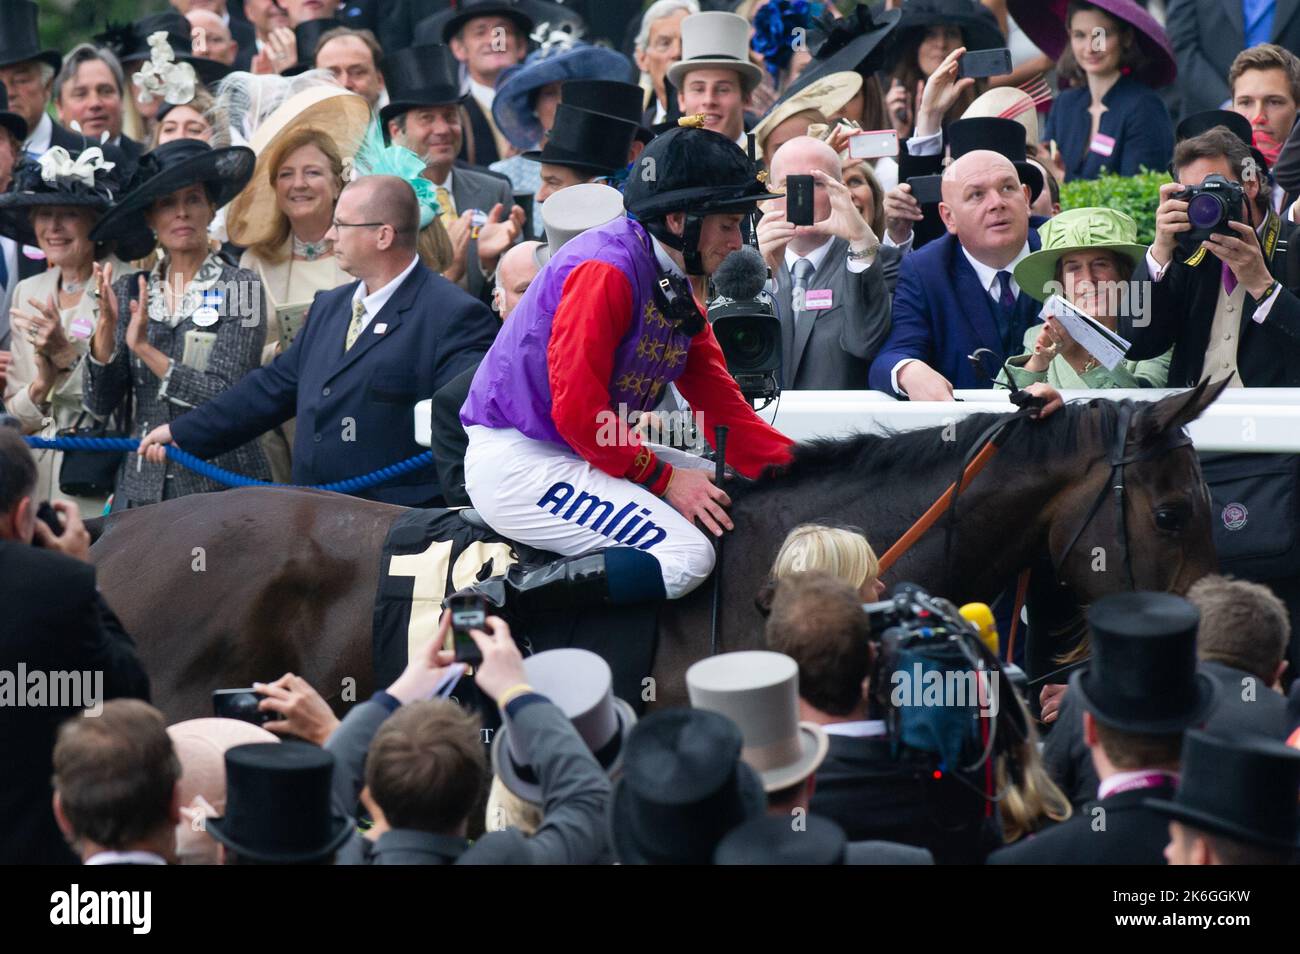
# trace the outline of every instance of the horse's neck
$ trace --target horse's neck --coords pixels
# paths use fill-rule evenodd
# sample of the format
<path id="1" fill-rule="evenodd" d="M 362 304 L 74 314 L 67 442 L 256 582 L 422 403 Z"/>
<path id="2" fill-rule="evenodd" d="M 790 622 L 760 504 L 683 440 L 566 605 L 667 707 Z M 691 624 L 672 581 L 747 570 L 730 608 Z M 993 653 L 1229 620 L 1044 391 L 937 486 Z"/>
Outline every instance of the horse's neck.
<path id="1" fill-rule="evenodd" d="M 1066 476 L 1038 469 L 1028 481 L 1025 468 L 995 459 L 957 500 L 957 527 L 952 536 L 952 554 L 945 560 L 949 516 L 945 514 L 899 559 L 886 579 L 891 583 L 907 580 L 954 599 L 990 599 L 1043 548 L 1046 530 L 1045 508 L 1064 486 Z M 744 552 L 751 546 L 767 552 L 768 567 L 786 533 L 802 523 L 819 523 L 860 528 L 879 556 L 885 553 L 950 486 L 956 475 L 936 470 L 925 476 L 906 472 L 877 481 L 869 488 L 847 483 L 841 476 L 813 482 L 793 493 L 768 495 L 750 514 L 761 511 L 769 520 L 737 520 L 737 552 Z M 767 540 L 773 516 L 781 523 L 774 546 Z"/>

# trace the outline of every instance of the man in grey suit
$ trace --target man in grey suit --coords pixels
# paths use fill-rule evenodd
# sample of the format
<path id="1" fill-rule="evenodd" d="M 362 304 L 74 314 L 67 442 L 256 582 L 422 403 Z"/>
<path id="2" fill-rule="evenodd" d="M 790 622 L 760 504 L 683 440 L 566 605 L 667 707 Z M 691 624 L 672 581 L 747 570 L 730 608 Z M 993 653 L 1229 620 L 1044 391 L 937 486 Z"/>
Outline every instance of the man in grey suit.
<path id="1" fill-rule="evenodd" d="M 835 390 L 867 389 L 870 363 L 886 339 L 890 328 L 891 302 L 886 287 L 878 239 L 853 203 L 849 190 L 842 184 L 839 157 L 825 142 L 809 137 L 798 137 L 783 144 L 771 160 L 771 188 L 780 194 L 790 175 L 812 175 L 814 180 L 814 225 L 794 227 L 786 218 L 786 199 L 773 200 L 757 224 L 759 247 L 775 278 L 777 306 L 783 332 L 783 384 L 784 388 Z"/>
<path id="2" fill-rule="evenodd" d="M 531 836 L 514 827 L 486 834 L 470 845 L 466 838 L 469 814 L 478 806 L 486 767 L 477 719 L 461 711 L 454 702 L 430 699 L 454 663 L 453 653 L 441 650 L 450 632 L 450 613 L 446 613 L 430 645 L 387 690 L 353 708 L 324 745 L 336 758 L 333 791 L 335 811 L 351 815 L 364 783 L 384 817 L 385 831 L 373 842 L 354 833 L 338 852 L 336 864 L 594 864 L 608 859 L 608 842 L 604 821 L 611 785 L 603 769 L 563 711 L 528 685 L 521 655 L 507 625 L 497 617 L 487 618 L 488 633 L 470 631 L 484 658 L 473 676 L 480 692 L 497 702 L 518 748 L 528 752 L 542 791 L 543 819 Z"/>
<path id="3" fill-rule="evenodd" d="M 463 140 L 465 94 L 461 94 L 457 62 L 444 45 L 412 46 L 386 56 L 381 66 L 391 102 L 379 112 L 384 131 L 393 143 L 409 149 L 426 162 L 424 177 L 433 183 L 456 258 L 444 275 L 482 301 L 491 286 L 499 256 L 521 236 L 525 210 L 513 204 L 512 187 L 507 179 L 455 163 Z"/>
<path id="4" fill-rule="evenodd" d="M 1300 49 L 1300 3 L 1295 0 L 1278 0 L 1275 4 L 1247 2 L 1243 0 L 1170 0 L 1167 7 L 1166 29 L 1176 55 L 1178 68 L 1177 87 L 1182 97 L 1181 114 L 1187 116 L 1197 112 L 1220 108 L 1231 95 L 1227 79 L 1233 59 L 1244 49 L 1265 42 L 1271 42 L 1293 51 Z M 1249 8 L 1252 15 L 1248 23 L 1245 11 Z"/>

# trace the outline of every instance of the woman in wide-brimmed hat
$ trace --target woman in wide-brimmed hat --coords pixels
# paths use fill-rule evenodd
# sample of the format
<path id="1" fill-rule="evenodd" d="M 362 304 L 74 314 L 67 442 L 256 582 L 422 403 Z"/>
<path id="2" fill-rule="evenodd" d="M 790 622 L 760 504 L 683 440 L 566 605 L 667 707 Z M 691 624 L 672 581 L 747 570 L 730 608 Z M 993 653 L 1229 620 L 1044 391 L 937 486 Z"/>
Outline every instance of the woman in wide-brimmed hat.
<path id="1" fill-rule="evenodd" d="M 1056 99 L 1042 133 L 1049 145 L 1048 158 L 1057 163 L 1065 181 L 1097 178 L 1103 171 L 1125 176 L 1137 174 L 1141 169 L 1162 170 L 1168 166 L 1174 144 L 1174 131 L 1167 109 L 1155 91 L 1174 82 L 1177 65 L 1166 32 L 1144 9 L 1131 0 L 1009 0 L 1008 9 L 1028 36 L 1047 54 L 1058 58 L 1058 75 L 1073 85 Z"/>
<path id="2" fill-rule="evenodd" d="M 1056 293 L 1111 330 L 1116 328 L 1119 308 L 1139 306 L 1131 276 L 1146 254 L 1146 247 L 1137 243 L 1137 223 L 1125 213 L 1107 208 L 1080 208 L 1061 213 L 1040 226 L 1041 249 L 1022 260 L 1013 271 L 1015 280 L 1025 292 L 1041 302 Z M 1052 317 L 1043 322 L 1028 329 L 1024 338 L 1025 353 L 1008 359 L 1002 377 L 1021 387 L 1043 380 L 1059 389 L 1085 389 L 1165 387 L 1172 351 L 1153 359 L 1138 361 L 1122 360 L 1112 371 L 1105 368 Z"/>
<path id="3" fill-rule="evenodd" d="M 13 296 L 11 351 L 14 355 L 5 386 L 5 410 L 19 420 L 24 433 L 54 437 L 59 430 L 92 423 L 82 406 L 82 365 L 101 311 L 92 286 L 93 271 L 97 262 L 126 268 L 113 253 L 114 243 L 96 243 L 89 237 L 94 226 L 122 191 L 125 160 L 116 149 L 95 146 L 73 155 L 56 146 L 37 160 L 25 159 L 15 170 L 12 190 L 0 196 L 0 233 L 22 245 L 40 248 L 48 268 L 18 284 Z M 37 450 L 38 492 L 41 499 L 64 500 L 77 505 L 84 516 L 99 516 L 106 498 L 69 496 L 60 490 L 61 451 Z M 141 230 L 123 245 L 125 254 L 141 254 L 147 249 L 149 236 Z"/>
<path id="4" fill-rule="evenodd" d="M 257 273 L 228 266 L 209 248 L 208 228 L 216 211 L 230 201 L 251 177 L 256 156 L 246 146 L 214 150 L 201 140 L 181 139 L 160 146 L 141 158 L 135 185 L 97 225 L 90 238 L 100 241 L 146 225 L 155 235 L 163 255 L 151 271 L 117 276 L 112 268 L 95 268 L 102 313 L 85 363 L 84 404 L 90 412 L 104 419 L 134 401 L 132 432 L 140 437 L 221 393 L 258 366 L 268 323 Z M 154 463 L 129 452 L 119 471 L 113 503 L 114 511 L 193 493 L 220 490 L 223 486 L 173 462 Z M 255 440 L 215 458 L 215 465 L 261 480 L 271 477 L 265 456 Z"/>
<path id="5" fill-rule="evenodd" d="M 246 248 L 238 265 L 259 275 L 267 301 L 269 322 L 262 363 L 269 363 L 291 343 L 315 295 L 353 280 L 339 266 L 325 237 L 330 227 L 335 205 L 345 183 L 345 161 L 351 160 L 370 121 L 370 111 L 365 99 L 330 82 L 236 74 L 221 87 L 221 102 L 252 103 L 261 91 L 286 98 L 263 118 L 238 109 L 240 126 L 251 133 L 249 144 L 258 157 L 252 179 L 226 210 L 226 229 L 231 241 Z M 289 420 L 264 436 L 262 443 L 276 481 L 287 482 L 291 476 L 294 421 Z"/>

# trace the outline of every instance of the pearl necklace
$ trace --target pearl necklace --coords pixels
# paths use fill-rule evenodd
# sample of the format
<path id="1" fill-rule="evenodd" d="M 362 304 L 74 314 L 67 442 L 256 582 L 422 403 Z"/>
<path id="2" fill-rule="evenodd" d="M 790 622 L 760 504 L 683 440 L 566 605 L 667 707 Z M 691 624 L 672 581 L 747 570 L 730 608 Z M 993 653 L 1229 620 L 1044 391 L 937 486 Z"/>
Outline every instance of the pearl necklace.
<path id="1" fill-rule="evenodd" d="M 316 242 L 306 242 L 301 240 L 295 235 L 293 239 L 293 255 L 309 261 L 313 261 L 326 255 L 332 248 L 332 243 L 323 239 Z"/>

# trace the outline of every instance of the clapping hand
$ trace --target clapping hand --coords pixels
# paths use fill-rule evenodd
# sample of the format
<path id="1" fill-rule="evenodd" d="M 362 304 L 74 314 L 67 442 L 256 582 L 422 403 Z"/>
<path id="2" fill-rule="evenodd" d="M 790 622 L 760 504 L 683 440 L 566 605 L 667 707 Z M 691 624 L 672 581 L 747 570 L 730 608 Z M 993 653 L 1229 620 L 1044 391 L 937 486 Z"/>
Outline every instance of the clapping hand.
<path id="1" fill-rule="evenodd" d="M 497 203 L 488 215 L 487 220 L 479 229 L 477 238 L 478 244 L 477 249 L 481 267 L 485 273 L 489 273 L 495 269 L 497 259 L 511 246 L 521 233 L 525 217 L 524 209 L 516 205 L 512 206 L 510 214 L 503 219 L 504 205 Z"/>

